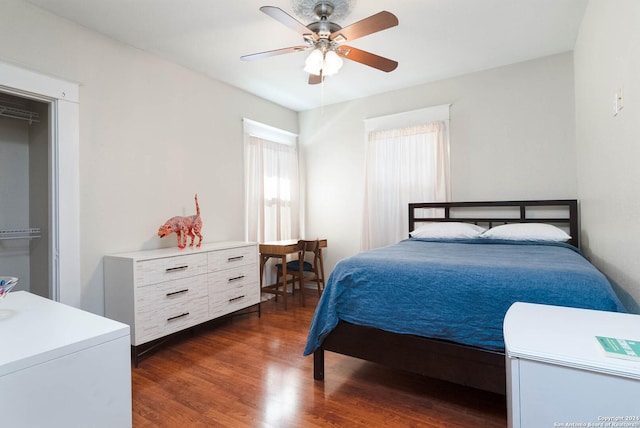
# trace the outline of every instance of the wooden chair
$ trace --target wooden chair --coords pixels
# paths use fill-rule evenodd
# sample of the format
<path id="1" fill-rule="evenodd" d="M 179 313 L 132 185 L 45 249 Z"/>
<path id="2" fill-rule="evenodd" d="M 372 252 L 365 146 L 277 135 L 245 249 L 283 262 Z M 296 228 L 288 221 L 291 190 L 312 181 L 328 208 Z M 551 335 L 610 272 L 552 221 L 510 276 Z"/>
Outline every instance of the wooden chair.
<path id="1" fill-rule="evenodd" d="M 298 259 L 287 262 L 287 276 L 291 275 L 292 291 L 295 294 L 296 282 L 300 291 L 302 307 L 305 305 L 304 294 L 304 286 L 305 282 L 316 282 L 319 297 L 325 287 L 322 255 L 319 240 L 299 240 L 297 249 Z M 282 275 L 282 264 L 276 264 L 277 272 L 276 280 L 279 285 Z M 285 291 L 289 280 L 285 277 L 284 283 Z"/>

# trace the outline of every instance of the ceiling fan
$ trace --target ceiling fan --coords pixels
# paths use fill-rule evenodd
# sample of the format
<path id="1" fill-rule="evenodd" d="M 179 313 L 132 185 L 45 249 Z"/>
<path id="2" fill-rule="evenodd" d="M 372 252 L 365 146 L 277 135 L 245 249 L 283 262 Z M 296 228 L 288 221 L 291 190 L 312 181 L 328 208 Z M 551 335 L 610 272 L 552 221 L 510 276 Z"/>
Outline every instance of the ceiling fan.
<path id="1" fill-rule="evenodd" d="M 335 8 L 333 1 L 317 1 L 313 7 L 313 11 L 318 20 L 306 26 L 276 6 L 262 6 L 260 10 L 303 36 L 305 44 L 241 56 L 241 59 L 249 61 L 277 55 L 313 49 L 306 61 L 305 69 L 309 74 L 309 84 L 317 84 L 322 82 L 325 77 L 336 73 L 342 65 L 342 57 L 386 72 L 393 71 L 398 66 L 398 62 L 343 44 L 364 36 L 396 26 L 398 22 L 397 16 L 385 10 L 343 28 L 339 25 L 329 20 Z"/>

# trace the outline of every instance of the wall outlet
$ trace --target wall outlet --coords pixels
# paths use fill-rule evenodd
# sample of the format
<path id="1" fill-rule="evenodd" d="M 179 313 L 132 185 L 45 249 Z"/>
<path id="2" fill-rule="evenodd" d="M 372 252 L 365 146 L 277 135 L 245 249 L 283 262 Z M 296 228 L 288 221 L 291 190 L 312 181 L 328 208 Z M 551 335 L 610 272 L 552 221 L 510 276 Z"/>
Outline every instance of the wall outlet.
<path id="1" fill-rule="evenodd" d="M 622 110 L 624 106 L 623 101 L 623 96 L 622 89 L 619 89 L 615 92 L 614 97 L 614 116 L 618 116 L 616 115 Z"/>

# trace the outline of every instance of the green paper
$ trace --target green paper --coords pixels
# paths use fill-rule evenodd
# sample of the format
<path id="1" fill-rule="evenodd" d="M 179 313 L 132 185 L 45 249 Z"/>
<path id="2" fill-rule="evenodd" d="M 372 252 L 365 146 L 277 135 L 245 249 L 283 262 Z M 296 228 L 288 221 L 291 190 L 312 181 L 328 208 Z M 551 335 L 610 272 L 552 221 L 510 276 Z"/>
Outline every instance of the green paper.
<path id="1" fill-rule="evenodd" d="M 640 361 L 640 341 L 608 337 L 596 336 L 598 342 L 604 350 L 606 355 L 613 357 L 636 360 Z"/>

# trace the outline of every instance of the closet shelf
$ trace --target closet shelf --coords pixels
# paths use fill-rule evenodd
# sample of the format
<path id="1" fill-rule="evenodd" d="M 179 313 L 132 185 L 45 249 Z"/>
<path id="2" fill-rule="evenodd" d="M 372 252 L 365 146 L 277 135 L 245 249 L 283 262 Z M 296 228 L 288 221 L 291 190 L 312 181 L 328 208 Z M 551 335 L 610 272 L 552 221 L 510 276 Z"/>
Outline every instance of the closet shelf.
<path id="1" fill-rule="evenodd" d="M 24 229 L 18 229 L 4 230 L 0 230 L 0 240 L 31 239 L 40 238 L 40 228 L 28 228 Z"/>
<path id="2" fill-rule="evenodd" d="M 16 119 L 27 120 L 31 124 L 34 122 L 40 122 L 38 113 L 29 111 L 7 106 L 0 105 L 0 116 L 3 116 Z"/>

